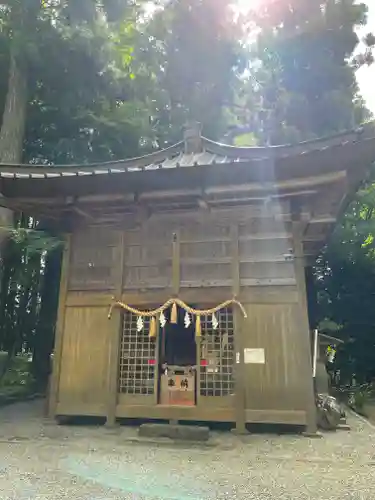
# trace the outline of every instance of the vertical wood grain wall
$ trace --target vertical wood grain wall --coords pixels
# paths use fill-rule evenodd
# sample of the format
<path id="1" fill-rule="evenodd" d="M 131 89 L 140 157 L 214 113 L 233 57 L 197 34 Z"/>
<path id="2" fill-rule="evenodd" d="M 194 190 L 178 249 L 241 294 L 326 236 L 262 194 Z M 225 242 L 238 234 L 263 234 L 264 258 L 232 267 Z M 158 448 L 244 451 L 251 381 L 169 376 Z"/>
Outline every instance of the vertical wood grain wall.
<path id="1" fill-rule="evenodd" d="M 50 407 L 58 414 L 94 414 L 107 415 L 112 403 L 112 420 L 115 404 L 107 392 L 116 388 L 113 372 L 109 368 L 116 362 L 115 335 L 113 324 L 107 318 L 108 307 L 113 296 L 122 295 L 122 299 L 140 307 L 161 303 L 178 291 L 180 297 L 191 303 L 216 303 L 232 296 L 234 287 L 233 278 L 238 275 L 239 298 L 245 306 L 248 316 L 242 327 L 242 347 L 260 347 L 265 349 L 266 364 L 262 365 L 244 365 L 243 373 L 247 421 L 283 420 L 300 423 L 305 420 L 306 403 L 305 386 L 301 380 L 302 369 L 308 359 L 301 336 L 309 334 L 301 328 L 295 264 L 286 256 L 294 250 L 292 225 L 282 219 L 283 205 L 273 205 L 269 207 L 224 210 L 213 212 L 156 215 L 141 225 L 125 231 L 120 229 L 89 227 L 72 235 L 69 254 L 65 268 L 69 268 L 62 280 L 62 291 L 60 298 L 59 324 L 56 347 L 61 353 L 61 363 L 54 373 L 55 401 Z M 179 257 L 179 283 L 174 279 L 173 254 Z M 173 243 L 173 234 L 178 234 L 177 247 Z M 232 248 L 237 248 L 235 257 Z"/>

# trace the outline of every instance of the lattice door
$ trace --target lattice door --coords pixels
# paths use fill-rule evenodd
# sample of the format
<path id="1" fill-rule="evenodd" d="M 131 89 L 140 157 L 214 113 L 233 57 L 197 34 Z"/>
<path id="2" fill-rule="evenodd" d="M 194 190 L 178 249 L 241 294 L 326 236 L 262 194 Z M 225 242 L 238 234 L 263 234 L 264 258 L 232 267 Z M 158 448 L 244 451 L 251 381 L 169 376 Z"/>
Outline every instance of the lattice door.
<path id="1" fill-rule="evenodd" d="M 226 308 L 217 313 L 217 318 L 219 322 L 219 327 L 214 331 L 210 316 L 206 317 L 202 317 L 201 367 L 200 374 L 200 394 L 203 396 L 227 396 L 234 393 L 234 325 L 233 312 L 231 308 Z"/>
<path id="2" fill-rule="evenodd" d="M 154 385 L 156 366 L 156 342 L 149 338 L 149 318 L 145 318 L 144 325 L 144 329 L 140 332 L 137 331 L 137 316 L 127 311 L 123 313 L 123 321 L 120 354 L 119 381 L 119 392 L 124 394 L 135 395 L 150 395 L 154 394 Z"/>

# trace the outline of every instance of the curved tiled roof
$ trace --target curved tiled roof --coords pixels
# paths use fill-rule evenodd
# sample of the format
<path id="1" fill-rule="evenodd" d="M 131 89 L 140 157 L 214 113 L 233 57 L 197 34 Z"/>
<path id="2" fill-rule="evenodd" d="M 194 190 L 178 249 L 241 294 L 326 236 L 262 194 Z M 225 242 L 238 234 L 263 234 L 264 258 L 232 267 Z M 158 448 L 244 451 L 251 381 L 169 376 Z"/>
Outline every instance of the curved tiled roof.
<path id="1" fill-rule="evenodd" d="M 217 164 L 227 164 L 247 162 L 270 161 L 291 157 L 296 157 L 346 144 L 371 140 L 375 140 L 375 130 L 372 123 L 358 129 L 323 138 L 302 142 L 295 145 L 286 145 L 262 147 L 237 147 L 218 143 L 203 137 L 199 138 L 201 147 L 199 152 L 187 154 L 184 140 L 168 148 L 140 157 L 123 160 L 92 164 L 52 165 L 14 164 L 0 164 L 0 178 L 34 179 L 111 174 L 142 171 L 202 166 Z"/>

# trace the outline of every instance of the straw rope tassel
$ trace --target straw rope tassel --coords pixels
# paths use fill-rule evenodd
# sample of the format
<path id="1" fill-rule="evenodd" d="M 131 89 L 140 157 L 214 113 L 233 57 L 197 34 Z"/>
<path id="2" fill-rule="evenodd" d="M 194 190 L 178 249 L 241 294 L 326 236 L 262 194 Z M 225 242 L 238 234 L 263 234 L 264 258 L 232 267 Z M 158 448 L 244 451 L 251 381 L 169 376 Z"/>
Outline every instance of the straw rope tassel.
<path id="1" fill-rule="evenodd" d="M 149 337 L 150 338 L 156 338 L 157 334 L 157 325 L 156 318 L 154 317 L 152 317 L 150 322 Z"/>
<path id="2" fill-rule="evenodd" d="M 196 316 L 195 331 L 195 337 L 197 338 L 201 338 L 202 334 L 201 324 L 201 320 L 200 315 L 198 315 Z"/>
<path id="3" fill-rule="evenodd" d="M 178 320 L 177 307 L 176 303 L 174 302 L 172 306 L 171 314 L 171 318 L 170 320 L 171 324 L 177 324 Z"/>
<path id="4" fill-rule="evenodd" d="M 213 308 L 205 310 L 200 310 L 189 307 L 187 304 L 180 299 L 176 298 L 171 298 L 173 299 L 168 299 L 165 303 L 156 309 L 152 310 L 145 311 L 139 310 L 127 304 L 123 303 L 119 301 L 115 301 L 110 307 L 108 314 L 109 319 L 110 318 L 113 307 L 119 307 L 124 309 L 138 316 L 146 317 L 150 318 L 160 314 L 174 304 L 179 306 L 187 312 L 192 315 L 197 315 L 204 316 L 212 314 L 217 312 L 233 304 L 238 306 L 242 313 L 244 318 L 247 318 L 247 314 L 245 309 L 241 303 L 234 298 L 226 301 L 220 304 Z"/>

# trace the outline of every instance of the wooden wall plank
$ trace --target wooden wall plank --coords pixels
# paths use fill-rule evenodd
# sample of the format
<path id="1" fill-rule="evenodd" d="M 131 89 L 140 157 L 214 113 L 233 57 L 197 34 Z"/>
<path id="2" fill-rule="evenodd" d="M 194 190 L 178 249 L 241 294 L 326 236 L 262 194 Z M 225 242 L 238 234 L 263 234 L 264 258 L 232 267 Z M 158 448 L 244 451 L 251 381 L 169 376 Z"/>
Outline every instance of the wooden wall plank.
<path id="1" fill-rule="evenodd" d="M 110 427 L 115 425 L 116 419 L 116 411 L 118 391 L 117 388 L 118 384 L 119 362 L 120 342 L 122 318 L 122 313 L 120 309 L 115 309 L 110 320 L 110 331 L 108 359 L 108 387 L 107 402 L 106 425 Z M 118 232 L 118 241 L 116 249 L 116 260 L 117 270 L 115 296 L 117 300 L 120 300 L 122 292 L 123 285 L 125 246 L 126 241 L 124 232 Z"/>
<path id="2" fill-rule="evenodd" d="M 302 411 L 306 410 L 305 384 L 301 377 L 304 361 L 299 354 L 301 349 L 298 325 L 296 321 L 296 311 L 299 304 L 281 304 L 277 305 L 259 304 L 247 304 L 246 309 L 249 317 L 244 321 L 245 334 L 244 347 L 252 349 L 257 348 L 265 349 L 265 364 L 245 364 L 246 390 L 246 408 L 250 410 L 289 410 Z"/>
<path id="3" fill-rule="evenodd" d="M 98 228 L 86 227 L 81 230 L 76 230 L 72 235 L 71 242 L 70 270 L 69 275 L 69 290 L 113 290 L 115 284 L 116 232 L 108 228 Z"/>
<path id="4" fill-rule="evenodd" d="M 88 291 L 84 292 L 76 292 L 72 291 L 68 292 L 66 302 L 67 307 L 82 307 L 93 306 L 101 307 L 105 306 L 109 308 L 112 303 L 113 299 L 113 293 L 97 292 Z"/>
<path id="5" fill-rule="evenodd" d="M 175 213 L 173 218 L 165 214 L 154 215 L 136 228 L 126 231 L 124 291 L 155 289 L 153 290 L 176 290 L 175 277 L 179 268 L 179 291 L 188 288 L 201 288 L 232 287 L 232 227 L 237 225 L 238 229 L 241 287 L 256 286 L 295 285 L 294 269 L 290 262 L 286 262 L 285 256 L 291 251 L 291 224 L 276 216 L 283 211 L 281 204 L 273 203 L 268 206 L 237 208 L 207 212 L 198 211 L 193 213 L 181 212 Z M 179 245 L 173 244 L 173 233 L 178 235 Z M 178 246 L 179 267 L 174 256 Z"/>
<path id="6" fill-rule="evenodd" d="M 146 220 L 136 228 L 130 231 L 126 231 L 126 239 L 124 263 L 124 267 L 123 290 L 136 290 L 152 288 L 159 289 L 171 288 L 172 284 L 172 234 L 175 229 L 173 225 L 164 225 L 159 219 L 154 220 Z"/>
<path id="7" fill-rule="evenodd" d="M 61 364 L 61 370 L 59 382 L 58 401 L 60 414 L 71 414 L 69 408 L 79 405 L 86 405 L 97 408 L 101 415 L 106 415 L 106 409 L 108 386 L 108 362 L 109 342 L 111 334 L 111 325 L 107 317 L 108 309 L 97 307 L 89 308 L 67 308 L 66 311 Z"/>
<path id="8" fill-rule="evenodd" d="M 242 287 L 238 297 L 241 302 L 251 304 L 282 304 L 294 303 L 298 302 L 298 297 L 296 286 L 291 286 L 283 285 L 282 287 L 269 285 L 270 286 L 262 286 Z M 179 296 L 186 302 L 196 303 L 207 302 L 208 299 L 211 304 L 216 304 L 224 301 L 232 296 L 232 289 L 229 285 L 228 287 L 211 288 L 208 298 L 206 290 L 199 287 L 180 290 Z M 110 307 L 113 299 L 113 293 L 91 292 L 68 292 L 66 302 L 67 307 Z M 121 301 L 130 304 L 147 305 L 151 304 L 160 305 L 164 302 L 169 299 L 171 295 L 170 290 L 154 290 L 127 292 L 122 294 Z"/>

